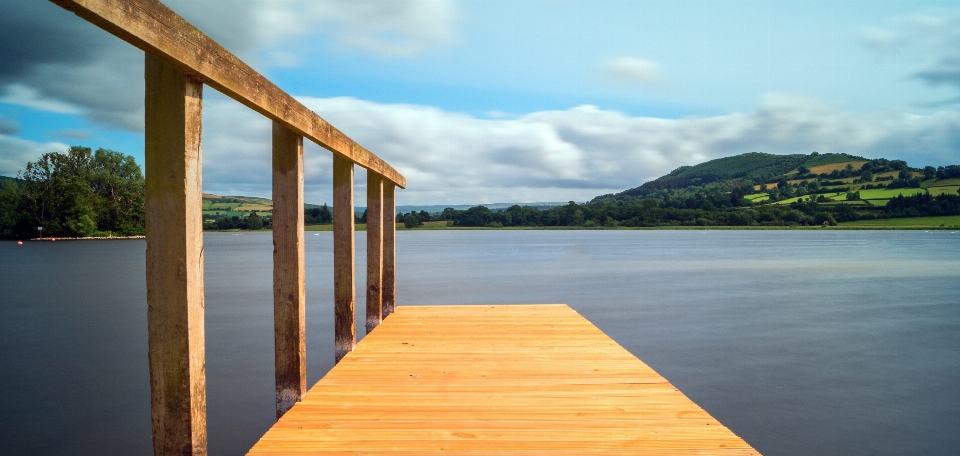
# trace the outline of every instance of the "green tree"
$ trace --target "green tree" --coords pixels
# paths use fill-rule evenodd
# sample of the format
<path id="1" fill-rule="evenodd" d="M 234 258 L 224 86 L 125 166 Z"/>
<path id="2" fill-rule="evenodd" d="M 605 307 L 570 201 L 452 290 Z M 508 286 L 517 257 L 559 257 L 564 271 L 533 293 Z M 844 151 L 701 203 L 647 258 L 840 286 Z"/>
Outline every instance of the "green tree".
<path id="1" fill-rule="evenodd" d="M 261 217 L 257 215 L 256 211 L 252 211 L 248 217 L 246 217 L 247 229 L 252 230 L 260 230 L 263 226 L 263 221 Z"/>
<path id="2" fill-rule="evenodd" d="M 403 223 L 406 228 L 415 228 L 421 226 L 422 222 L 417 215 L 412 212 L 403 217 Z"/>
<path id="3" fill-rule="evenodd" d="M 4 216 L 0 222 L 0 235 L 22 237 L 35 235 L 37 227 L 43 227 L 44 235 L 61 236 L 86 236 L 113 231 L 120 235 L 143 234 L 143 174 L 133 158 L 114 151 L 99 149 L 94 154 L 90 148 L 75 146 L 64 152 L 45 153 L 36 161 L 27 163 L 24 170 L 17 174 L 22 184 L 16 188 L 8 187 L 3 193 Z"/>
<path id="4" fill-rule="evenodd" d="M 88 236 L 97 228 L 92 222 L 96 216 L 95 207 L 95 193 L 87 181 L 90 175 L 89 165 L 91 157 L 90 149 L 73 146 L 65 153 L 55 152 L 45 153 L 35 162 L 28 162 L 23 172 L 17 174 L 24 182 L 20 190 L 20 205 L 25 211 L 31 224 L 37 227 L 43 227 L 45 234 L 57 236 L 68 235 Z"/>
<path id="5" fill-rule="evenodd" d="M 324 203 L 319 210 L 320 223 L 332 223 L 333 219 L 331 209 Z"/>
<path id="6" fill-rule="evenodd" d="M 12 179 L 0 181 L 0 237 L 16 237 L 24 233 L 28 233 L 31 228 L 27 222 L 28 218 L 26 213 L 20 206 L 20 190 L 18 184 Z"/>
<path id="7" fill-rule="evenodd" d="M 133 158 L 112 150 L 98 149 L 92 157 L 91 174 L 88 180 L 95 193 L 99 196 L 97 211 L 100 231 L 110 231 L 123 235 L 142 233 L 144 216 L 144 178 L 140 167 Z"/>

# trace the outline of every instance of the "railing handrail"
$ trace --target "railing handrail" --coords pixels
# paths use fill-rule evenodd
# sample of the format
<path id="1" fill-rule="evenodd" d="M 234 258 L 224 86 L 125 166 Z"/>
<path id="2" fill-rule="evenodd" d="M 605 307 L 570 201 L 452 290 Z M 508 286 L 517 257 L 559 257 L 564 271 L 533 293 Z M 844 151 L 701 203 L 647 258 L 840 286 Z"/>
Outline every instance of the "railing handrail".
<path id="1" fill-rule="evenodd" d="M 406 187 L 405 178 L 386 162 L 357 143 L 267 79 L 165 5 L 155 0 L 51 0 L 51 1 L 142 50 L 173 65 L 177 69 L 271 119 L 284 124 L 293 131 L 364 168 L 373 171 L 402 188 Z"/>

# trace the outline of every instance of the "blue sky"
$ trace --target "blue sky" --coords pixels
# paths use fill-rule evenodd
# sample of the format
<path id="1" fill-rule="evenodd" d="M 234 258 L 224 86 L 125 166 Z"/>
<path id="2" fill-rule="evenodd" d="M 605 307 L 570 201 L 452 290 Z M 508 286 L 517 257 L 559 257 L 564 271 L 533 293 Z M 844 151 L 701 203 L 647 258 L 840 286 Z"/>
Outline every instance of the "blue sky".
<path id="1" fill-rule="evenodd" d="M 870 157 L 905 158 L 912 166 L 960 164 L 960 4 L 943 1 L 458 1 L 451 0 L 313 1 L 174 1 L 167 4 L 364 146 L 389 161 L 408 178 L 409 188 L 398 195 L 400 204 L 442 204 L 584 200 L 633 187 L 683 165 L 751 151 L 774 153 L 845 152 Z M 0 107 L 0 174 L 12 175 L 43 152 L 76 144 L 117 149 L 142 160 L 142 53 L 52 4 L 36 0 L 11 0 L 0 5 Z M 269 122 L 209 88 L 204 92 L 204 190 L 213 193 L 270 196 Z M 307 200 L 330 201 L 330 156 L 317 147 L 307 147 Z M 358 190 L 363 188 L 364 172 L 357 171 Z"/>

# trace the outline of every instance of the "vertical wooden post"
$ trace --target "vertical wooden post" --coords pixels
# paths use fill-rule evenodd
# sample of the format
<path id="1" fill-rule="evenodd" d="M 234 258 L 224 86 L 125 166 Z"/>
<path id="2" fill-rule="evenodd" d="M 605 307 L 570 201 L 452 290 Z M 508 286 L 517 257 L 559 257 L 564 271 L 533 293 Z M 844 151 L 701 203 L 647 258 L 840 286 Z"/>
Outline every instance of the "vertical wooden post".
<path id="1" fill-rule="evenodd" d="M 273 181 L 274 303 L 275 349 L 276 411 L 278 419 L 306 394 L 305 318 L 304 219 L 303 182 L 303 138 L 287 128 L 284 124 L 273 121 Z"/>
<path id="2" fill-rule="evenodd" d="M 366 333 L 370 334 L 382 321 L 382 281 L 383 259 L 383 187 L 382 176 L 368 169 L 367 174 L 367 204 L 366 215 L 367 263 L 366 314 Z"/>
<path id="3" fill-rule="evenodd" d="M 395 187 L 391 181 L 383 181 L 383 221 L 384 233 L 383 237 L 382 312 L 383 318 L 394 312 L 396 303 L 395 235 L 396 222 L 395 195 Z"/>
<path id="4" fill-rule="evenodd" d="M 354 349 L 356 343 L 355 326 L 355 245 L 354 241 L 355 231 L 354 194 L 354 164 L 346 158 L 334 153 L 333 163 L 334 280 L 335 340 L 335 362 L 339 362 L 345 355 Z"/>
<path id="5" fill-rule="evenodd" d="M 146 54 L 145 63 L 145 187 L 146 273 L 148 313 L 148 351 L 151 393 L 151 407 L 154 453 L 158 455 L 205 455 L 207 451 L 206 420 L 202 221 L 201 158 L 202 84 L 167 63 Z"/>

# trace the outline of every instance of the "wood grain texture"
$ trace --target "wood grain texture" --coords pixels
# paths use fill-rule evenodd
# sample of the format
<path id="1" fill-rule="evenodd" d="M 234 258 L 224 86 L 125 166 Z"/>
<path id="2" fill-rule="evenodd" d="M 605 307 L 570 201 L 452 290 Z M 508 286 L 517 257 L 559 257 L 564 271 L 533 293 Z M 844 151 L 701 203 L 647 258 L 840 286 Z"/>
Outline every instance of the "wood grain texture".
<path id="1" fill-rule="evenodd" d="M 334 287 L 335 362 L 339 362 L 347 353 L 353 350 L 356 343 L 355 324 L 355 244 L 354 236 L 355 224 L 354 201 L 354 168 L 353 163 L 334 154 L 333 170 Z"/>
<path id="2" fill-rule="evenodd" d="M 383 181 L 382 177 L 368 170 L 367 177 L 366 240 L 367 240 L 366 311 L 365 329 L 367 334 L 371 332 L 381 323 L 382 317 L 383 250 Z"/>
<path id="3" fill-rule="evenodd" d="M 327 149 L 365 168 L 373 170 L 402 188 L 406 186 L 404 177 L 376 155 L 361 146 L 296 100 L 163 4 L 155 0 L 50 0 L 54 3 L 74 13 L 97 26 L 152 55 L 173 65 L 182 72 L 193 77 L 271 119 L 285 124 L 288 128 Z"/>
<path id="4" fill-rule="evenodd" d="M 148 351 L 151 393 L 151 412 L 155 455 L 207 454 L 206 420 L 203 269 L 201 167 L 202 83 L 148 54 L 145 59 L 145 206 Z"/>
<path id="5" fill-rule="evenodd" d="M 382 319 L 394 312 L 396 304 L 396 221 L 395 194 L 395 188 L 390 182 L 383 182 L 383 242 L 382 303 Z"/>
<path id="6" fill-rule="evenodd" d="M 757 455 L 756 451 L 654 371 L 566 305 L 501 305 L 493 306 L 401 306 L 311 389 L 305 401 L 297 404 L 262 437 L 248 454 L 382 455 L 497 454 L 547 455 L 651 454 L 666 455 Z"/>
<path id="7" fill-rule="evenodd" d="M 275 357 L 276 415 L 278 419 L 297 402 L 301 400 L 306 391 L 305 290 L 303 165 L 303 138 L 279 122 L 273 122 L 272 145 L 273 191 L 273 254 Z"/>

